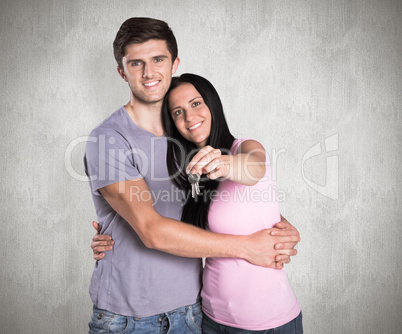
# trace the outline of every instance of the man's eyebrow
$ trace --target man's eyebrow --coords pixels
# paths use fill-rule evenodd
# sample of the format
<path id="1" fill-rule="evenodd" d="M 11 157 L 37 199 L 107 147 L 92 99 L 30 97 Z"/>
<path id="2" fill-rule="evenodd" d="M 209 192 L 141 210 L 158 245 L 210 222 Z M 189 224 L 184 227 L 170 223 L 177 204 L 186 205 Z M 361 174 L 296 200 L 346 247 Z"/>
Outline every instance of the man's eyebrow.
<path id="1" fill-rule="evenodd" d="M 130 59 L 125 62 L 129 63 L 138 62 L 143 62 L 143 60 L 141 59 Z M 153 56 L 152 59 L 163 58 L 168 58 L 168 56 L 166 55 L 156 55 L 158 56 Z"/>
<path id="2" fill-rule="evenodd" d="M 157 56 L 151 57 L 155 59 L 156 58 L 168 58 L 168 56 L 166 55 L 159 55 Z"/>
<path id="3" fill-rule="evenodd" d="M 127 63 L 142 62 L 142 60 L 140 59 L 131 59 L 126 61 Z"/>

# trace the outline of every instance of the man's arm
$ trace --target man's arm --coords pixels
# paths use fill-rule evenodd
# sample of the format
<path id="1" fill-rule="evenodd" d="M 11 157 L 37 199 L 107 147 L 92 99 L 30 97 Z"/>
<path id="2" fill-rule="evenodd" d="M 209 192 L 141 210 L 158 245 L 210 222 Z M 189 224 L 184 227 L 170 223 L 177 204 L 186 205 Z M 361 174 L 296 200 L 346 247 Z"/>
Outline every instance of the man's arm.
<path id="1" fill-rule="evenodd" d="M 144 179 L 136 179 L 112 184 L 100 189 L 100 192 L 117 213 L 123 217 L 132 227 L 147 247 L 184 257 L 219 257 L 242 258 L 254 264 L 272 268 L 276 268 L 275 256 L 282 254 L 282 256 L 292 256 L 298 252 L 293 248 L 300 239 L 297 229 L 289 229 L 281 235 L 272 235 L 273 229 L 266 229 L 247 236 L 219 234 L 204 230 L 191 225 L 161 216 L 154 209 L 149 190 Z M 135 196 L 130 196 L 130 189 L 136 189 Z M 275 243 L 282 246 L 274 248 Z M 149 194 L 149 196 L 141 196 L 141 194 Z M 126 191 L 118 191 L 123 188 Z"/>
<path id="2" fill-rule="evenodd" d="M 91 247 L 93 251 L 93 256 L 94 260 L 101 260 L 105 256 L 104 252 L 109 251 L 113 249 L 114 242 L 110 235 L 100 234 L 100 227 L 97 222 L 93 221 L 92 224 L 95 230 L 98 232 L 92 239 Z M 293 226 L 281 215 L 281 221 L 276 224 L 272 230 L 270 235 L 275 235 L 279 229 L 283 230 L 282 232 L 278 232 L 284 235 L 299 235 L 299 233 L 295 227 Z M 289 255 L 285 254 L 280 254 L 275 256 L 275 269 L 281 269 L 284 264 L 290 263 L 291 259 Z M 276 244 L 275 243 L 274 248 L 278 250 L 290 248 L 294 248 L 298 244 L 293 242 L 287 244 L 286 242 L 280 242 Z M 301 239 L 299 236 L 299 242 Z"/>

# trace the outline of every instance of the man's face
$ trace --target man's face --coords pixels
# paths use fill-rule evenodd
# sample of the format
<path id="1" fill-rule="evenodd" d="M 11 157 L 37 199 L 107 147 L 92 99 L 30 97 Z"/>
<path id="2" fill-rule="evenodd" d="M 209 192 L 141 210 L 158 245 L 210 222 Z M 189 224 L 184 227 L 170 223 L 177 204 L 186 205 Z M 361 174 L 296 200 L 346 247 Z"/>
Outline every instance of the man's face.
<path id="1" fill-rule="evenodd" d="M 126 47 L 126 53 L 123 59 L 123 70 L 118 68 L 119 73 L 128 84 L 135 100 L 142 103 L 149 104 L 158 103 L 162 101 L 170 85 L 172 76 L 176 71 L 180 61 L 178 57 L 172 64 L 171 55 L 167 48 L 166 41 L 162 40 L 150 40 L 140 44 L 131 44 Z"/>

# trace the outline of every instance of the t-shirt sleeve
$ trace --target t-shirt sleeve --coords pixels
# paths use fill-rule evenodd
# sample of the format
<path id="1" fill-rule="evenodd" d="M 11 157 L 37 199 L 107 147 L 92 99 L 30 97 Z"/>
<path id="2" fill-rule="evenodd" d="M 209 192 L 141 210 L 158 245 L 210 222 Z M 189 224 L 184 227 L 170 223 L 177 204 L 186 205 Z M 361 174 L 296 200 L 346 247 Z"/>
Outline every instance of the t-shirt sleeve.
<path id="1" fill-rule="evenodd" d="M 111 129 L 98 129 L 93 130 L 87 140 L 84 159 L 85 171 L 89 179 L 91 190 L 94 195 L 101 195 L 99 189 L 111 184 L 123 181 L 142 178 L 138 168 L 134 160 L 133 150 L 123 135 L 116 131 Z"/>
<path id="2" fill-rule="evenodd" d="M 238 149 L 242 142 L 249 140 L 248 138 L 244 139 L 235 139 L 232 145 L 231 150 L 230 150 L 233 155 L 237 154 Z"/>
<path id="3" fill-rule="evenodd" d="M 266 152 L 266 165 L 270 165 L 270 159 L 265 147 L 261 142 L 255 139 L 249 138 L 243 138 L 241 139 L 235 139 L 233 143 L 231 148 L 231 152 L 233 155 L 237 154 L 237 152 L 239 148 L 242 143 L 248 140 L 253 140 L 261 144 Z"/>

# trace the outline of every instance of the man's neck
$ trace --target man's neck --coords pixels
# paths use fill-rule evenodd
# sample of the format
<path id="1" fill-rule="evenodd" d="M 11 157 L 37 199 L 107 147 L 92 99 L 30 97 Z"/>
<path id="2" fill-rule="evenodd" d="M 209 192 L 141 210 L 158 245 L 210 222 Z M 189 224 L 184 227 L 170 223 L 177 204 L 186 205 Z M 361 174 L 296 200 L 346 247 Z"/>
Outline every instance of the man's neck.
<path id="1" fill-rule="evenodd" d="M 131 100 L 124 106 L 134 123 L 145 130 L 152 133 L 157 136 L 162 136 L 164 133 L 161 114 L 162 110 L 162 102 L 150 104 L 146 104 Z"/>

